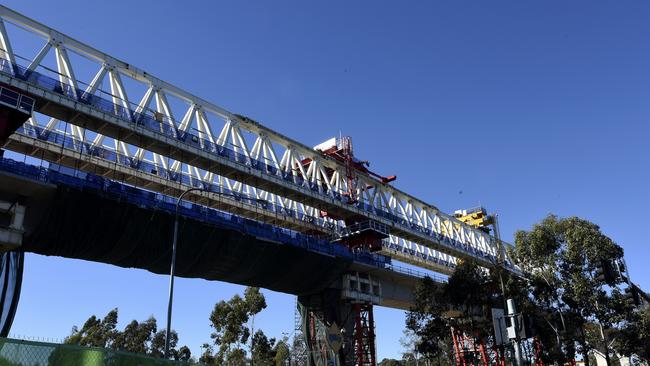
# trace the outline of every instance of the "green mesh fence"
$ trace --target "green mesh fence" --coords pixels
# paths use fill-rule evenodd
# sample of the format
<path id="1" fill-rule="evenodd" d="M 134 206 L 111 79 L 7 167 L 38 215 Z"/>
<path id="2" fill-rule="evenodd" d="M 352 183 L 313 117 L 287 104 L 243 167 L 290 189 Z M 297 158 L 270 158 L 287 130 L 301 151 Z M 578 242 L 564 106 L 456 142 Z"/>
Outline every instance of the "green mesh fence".
<path id="1" fill-rule="evenodd" d="M 160 359 L 131 353 L 119 352 L 101 348 L 95 348 L 58 344 L 0 338 L 0 366 L 47 366 L 72 365 L 95 366 L 191 366 L 187 363 Z"/>

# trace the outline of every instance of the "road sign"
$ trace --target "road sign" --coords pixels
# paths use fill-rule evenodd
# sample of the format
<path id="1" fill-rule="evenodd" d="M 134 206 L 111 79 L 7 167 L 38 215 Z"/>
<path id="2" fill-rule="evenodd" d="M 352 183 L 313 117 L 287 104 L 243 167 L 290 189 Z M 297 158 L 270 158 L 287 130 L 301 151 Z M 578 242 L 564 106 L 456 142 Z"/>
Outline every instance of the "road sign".
<path id="1" fill-rule="evenodd" d="M 341 348 L 343 340 L 342 338 L 340 329 L 336 323 L 333 323 L 328 330 L 327 337 L 327 341 L 331 349 L 337 354 Z"/>

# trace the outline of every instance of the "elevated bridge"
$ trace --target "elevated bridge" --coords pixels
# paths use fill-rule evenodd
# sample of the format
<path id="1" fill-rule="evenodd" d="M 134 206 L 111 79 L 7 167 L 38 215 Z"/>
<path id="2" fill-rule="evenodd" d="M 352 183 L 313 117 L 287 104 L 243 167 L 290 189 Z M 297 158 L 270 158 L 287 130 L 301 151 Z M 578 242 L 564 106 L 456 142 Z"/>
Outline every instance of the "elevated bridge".
<path id="1" fill-rule="evenodd" d="M 168 274 L 171 252 L 169 243 L 172 233 L 176 197 L 155 193 L 98 176 L 59 166 L 44 168 L 4 158 L 0 162 L 0 196 L 4 199 L 14 199 L 30 209 L 29 219 L 22 225 L 25 233 L 20 247 L 23 251 L 106 263 L 128 268 L 138 268 L 161 274 Z M 370 274 L 376 280 L 381 282 L 382 295 L 378 305 L 407 310 L 411 303 L 412 290 L 425 273 L 392 265 L 389 257 L 370 253 L 353 253 L 341 244 L 333 244 L 327 240 L 225 212 L 196 203 L 184 202 L 180 207 L 181 226 L 177 264 L 177 274 L 183 277 L 225 281 L 242 285 L 260 287 L 295 295 L 310 295 L 330 287 L 341 288 L 340 280 L 345 273 L 358 272 Z"/>
<path id="2" fill-rule="evenodd" d="M 518 272 L 506 255 L 506 245 L 484 231 L 464 223 L 390 184 L 391 179 L 378 179 L 368 171 L 304 145 L 244 116 L 237 115 L 133 66 L 0 5 L 0 143 L 4 149 L 38 160 L 43 166 L 35 166 L 6 159 L 0 160 L 0 209 L 7 218 L 1 239 L 7 260 L 21 268 L 22 252 L 80 258 L 127 267 L 143 268 L 156 273 L 169 273 L 171 214 L 175 198 L 190 188 L 201 188 L 189 194 L 180 211 L 185 223 L 180 245 L 178 275 L 257 286 L 297 295 L 310 314 L 305 319 L 305 329 L 316 321 L 326 326 L 334 322 L 354 333 L 355 353 L 332 355 L 339 364 L 374 365 L 372 305 L 408 309 L 418 273 L 401 269 L 394 260 L 442 274 L 453 273 L 457 259 L 471 259 L 486 267 L 504 265 L 507 270 Z M 43 42 L 41 47 L 25 54 L 15 54 L 11 29 L 21 29 Z M 17 302 L 20 286 L 19 271 L 13 271 L 16 284 L 1 301 Z M 86 70 L 91 63 L 95 74 L 88 79 L 78 78 L 77 60 L 83 60 Z M 380 245 L 365 245 L 362 232 L 374 229 Z M 315 329 L 311 329 L 310 348 L 318 345 Z M 11 324 L 11 315 L 4 317 L 0 329 Z M 343 244 L 356 235 L 354 248 Z M 109 90 L 101 88 L 107 81 Z"/>

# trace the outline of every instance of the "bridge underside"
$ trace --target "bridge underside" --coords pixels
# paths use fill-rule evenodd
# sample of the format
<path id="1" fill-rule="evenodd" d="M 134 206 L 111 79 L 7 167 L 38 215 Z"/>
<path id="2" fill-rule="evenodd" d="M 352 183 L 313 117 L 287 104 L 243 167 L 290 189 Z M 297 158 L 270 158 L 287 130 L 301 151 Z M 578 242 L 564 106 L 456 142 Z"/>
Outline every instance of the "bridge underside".
<path id="1" fill-rule="evenodd" d="M 47 205 L 39 223 L 30 234 L 26 236 L 22 247 L 23 251 L 106 263 L 128 268 L 140 268 L 159 274 L 168 274 L 170 265 L 173 217 L 165 212 L 147 209 L 102 197 L 92 193 L 59 187 Z M 279 243 L 270 242 L 230 229 L 217 227 L 181 217 L 176 272 L 178 276 L 223 281 L 244 285 L 262 287 L 276 291 L 298 295 L 316 293 L 338 281 L 352 263 Z"/>
<path id="2" fill-rule="evenodd" d="M 298 295 L 308 349 L 321 355 L 312 359 L 313 364 L 359 365 L 374 364 L 374 324 L 372 318 L 372 304 L 407 310 L 412 302 L 413 289 L 419 279 L 383 266 L 373 265 L 316 248 L 315 242 L 304 247 L 273 240 L 282 238 L 262 231 L 264 224 L 225 214 L 217 225 L 206 216 L 184 216 L 188 212 L 201 213 L 203 209 L 195 205 L 181 209 L 177 258 L 177 276 L 223 281 Z M 173 221 L 172 210 L 143 200 L 132 200 L 133 196 L 159 197 L 153 192 L 148 192 L 110 180 L 61 167 L 46 169 L 7 159 L 0 159 L 0 202 L 27 209 L 20 244 L 4 256 L 28 252 L 101 262 L 128 268 L 138 268 L 161 274 L 169 273 Z M 20 294 L 20 278 L 19 274 L 10 289 L 7 298 L 13 310 L 0 313 L 0 330 L 9 328 Z M 381 297 L 374 290 L 360 294 L 353 292 L 357 285 L 346 287 L 351 275 L 381 289 Z M 343 330 L 339 337 L 347 346 L 339 350 L 332 348 L 328 333 L 335 323 Z M 6 268 L 17 273 L 22 267 L 21 256 L 15 266 Z M 357 363 L 359 355 L 368 356 L 367 363 Z M 365 309 L 371 317 L 362 319 L 361 309 Z M 379 296 L 373 301 L 362 296 Z"/>

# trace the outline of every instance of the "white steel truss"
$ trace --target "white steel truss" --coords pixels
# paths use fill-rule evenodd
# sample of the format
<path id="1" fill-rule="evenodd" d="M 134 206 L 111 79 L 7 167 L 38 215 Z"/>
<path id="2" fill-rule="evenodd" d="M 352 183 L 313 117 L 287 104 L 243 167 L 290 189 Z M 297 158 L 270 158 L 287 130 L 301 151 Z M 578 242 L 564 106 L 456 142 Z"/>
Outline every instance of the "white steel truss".
<path id="1" fill-rule="evenodd" d="M 104 53 L 5 7 L 0 5 L 0 59 L 11 73 L 26 75 L 33 72 L 49 73 L 58 79 L 65 95 L 75 100 L 85 100 L 96 95 L 112 103 L 114 114 L 125 120 L 136 123 L 144 115 L 158 122 L 160 131 L 176 139 L 176 148 L 191 140 L 215 158 L 225 149 L 232 152 L 230 159 L 257 170 L 238 168 L 238 177 L 247 172 L 257 181 L 285 182 L 288 194 L 280 194 L 266 190 L 263 184 L 249 185 L 246 179 L 234 179 L 209 168 L 201 168 L 192 164 L 197 158 L 191 156 L 174 159 L 157 152 L 113 138 L 113 151 L 134 162 L 147 161 L 173 174 L 185 173 L 200 182 L 219 185 L 229 190 L 267 200 L 317 221 L 326 207 L 347 211 L 352 215 L 362 214 L 391 225 L 391 242 L 402 243 L 402 247 L 432 247 L 453 255 L 477 258 L 484 264 L 494 263 L 499 253 L 496 238 L 461 222 L 431 205 L 387 184 L 383 184 L 364 172 L 355 171 L 353 179 L 348 179 L 344 165 L 313 149 L 272 130 L 252 120 L 233 114 L 222 108 L 166 82 L 140 69 Z M 45 42 L 33 58 L 27 58 L 21 65 L 13 51 L 5 21 L 41 37 Z M 70 136 L 87 148 L 108 148 L 105 136 L 98 131 L 88 131 L 82 126 L 75 125 L 74 116 L 70 121 Z M 94 77 L 86 83 L 77 79 L 69 53 L 74 53 L 96 64 L 97 70 Z M 140 84 L 145 91 L 138 104 L 132 104 L 127 95 L 138 95 L 128 89 L 122 78 L 128 78 Z M 32 118 L 29 123 L 40 128 L 40 134 L 56 131 L 60 121 L 53 117 L 44 125 Z M 171 96 L 185 106 L 181 120 L 176 120 L 169 100 Z M 56 72 L 41 64 L 51 51 L 56 55 Z M 354 205 L 345 204 L 346 192 L 354 192 L 360 201 Z M 99 85 L 107 78 L 111 91 L 100 90 Z M 332 227 L 343 223 L 330 218 L 322 220 Z M 135 126 L 130 134 L 140 131 Z M 318 201 L 309 198 L 317 197 Z"/>

